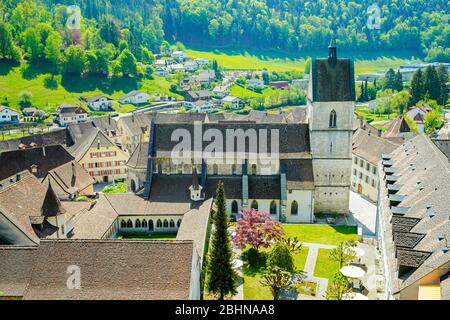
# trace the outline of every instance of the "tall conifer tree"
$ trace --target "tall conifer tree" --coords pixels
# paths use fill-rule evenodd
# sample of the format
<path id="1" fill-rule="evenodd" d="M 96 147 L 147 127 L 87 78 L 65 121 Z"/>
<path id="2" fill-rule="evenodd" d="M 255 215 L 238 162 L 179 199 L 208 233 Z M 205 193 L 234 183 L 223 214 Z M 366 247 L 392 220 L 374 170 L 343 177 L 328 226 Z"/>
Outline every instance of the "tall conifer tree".
<path id="1" fill-rule="evenodd" d="M 207 279 L 206 283 L 208 291 L 219 296 L 219 300 L 223 300 L 226 295 L 232 294 L 236 294 L 236 278 L 237 276 L 232 266 L 233 253 L 232 250 L 231 239 L 227 229 L 228 227 L 228 217 L 226 211 L 226 200 L 223 183 L 220 181 L 217 186 L 215 197 L 215 207 L 216 211 L 213 218 L 214 229 L 210 246 L 210 251 L 208 259 L 207 274 Z"/>

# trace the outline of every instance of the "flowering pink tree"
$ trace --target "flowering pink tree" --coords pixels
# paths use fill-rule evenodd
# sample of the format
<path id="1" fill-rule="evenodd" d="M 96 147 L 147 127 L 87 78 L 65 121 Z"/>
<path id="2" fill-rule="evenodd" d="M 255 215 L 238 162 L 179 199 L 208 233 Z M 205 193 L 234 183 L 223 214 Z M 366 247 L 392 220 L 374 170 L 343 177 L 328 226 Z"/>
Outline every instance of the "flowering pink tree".
<path id="1" fill-rule="evenodd" d="M 279 222 L 272 219 L 268 213 L 258 211 L 254 209 L 243 209 L 241 213 L 241 218 L 237 220 L 237 226 L 233 238 L 234 244 L 242 249 L 249 245 L 258 250 L 261 246 L 266 248 L 270 246 L 272 240 L 285 233 Z"/>

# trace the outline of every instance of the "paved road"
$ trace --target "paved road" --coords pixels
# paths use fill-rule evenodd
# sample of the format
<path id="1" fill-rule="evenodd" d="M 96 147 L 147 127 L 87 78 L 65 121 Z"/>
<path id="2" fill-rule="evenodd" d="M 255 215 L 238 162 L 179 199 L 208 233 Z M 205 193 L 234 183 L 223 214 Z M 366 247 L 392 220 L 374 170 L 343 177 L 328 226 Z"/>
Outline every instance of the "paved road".
<path id="1" fill-rule="evenodd" d="M 369 201 L 364 198 L 359 194 L 352 191 L 350 193 L 350 210 L 356 223 L 361 227 L 364 235 L 369 236 L 375 236 L 376 214 L 376 204 Z"/>

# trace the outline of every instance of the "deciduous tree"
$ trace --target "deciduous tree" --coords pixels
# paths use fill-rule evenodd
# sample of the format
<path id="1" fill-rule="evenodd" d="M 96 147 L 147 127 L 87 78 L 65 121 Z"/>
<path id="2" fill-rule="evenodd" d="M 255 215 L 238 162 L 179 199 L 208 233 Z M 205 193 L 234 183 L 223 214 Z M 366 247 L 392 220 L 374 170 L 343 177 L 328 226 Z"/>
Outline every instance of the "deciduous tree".
<path id="1" fill-rule="evenodd" d="M 243 209 L 241 213 L 241 218 L 237 220 L 235 234 L 233 238 L 234 244 L 244 249 L 248 244 L 257 250 L 261 247 L 269 247 L 273 240 L 285 232 L 278 221 L 272 219 L 268 213 L 262 212 L 252 208 L 253 209 Z"/>

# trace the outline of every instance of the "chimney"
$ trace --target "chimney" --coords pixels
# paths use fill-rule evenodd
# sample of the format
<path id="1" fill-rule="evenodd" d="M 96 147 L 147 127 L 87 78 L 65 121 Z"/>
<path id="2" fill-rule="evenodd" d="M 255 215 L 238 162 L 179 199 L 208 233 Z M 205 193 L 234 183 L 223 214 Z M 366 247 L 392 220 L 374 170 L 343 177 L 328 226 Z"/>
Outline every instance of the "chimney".
<path id="1" fill-rule="evenodd" d="M 43 145 L 42 148 L 43 155 L 45 158 L 46 154 L 45 145 Z"/>
<path id="2" fill-rule="evenodd" d="M 377 130 L 378 137 L 381 137 L 382 135 L 382 131 L 381 130 Z"/>
<path id="3" fill-rule="evenodd" d="M 16 174 L 16 182 L 20 181 L 20 177 L 21 179 L 20 175 L 21 174 Z"/>
<path id="4" fill-rule="evenodd" d="M 371 129 L 368 130 L 368 134 L 370 137 L 371 133 Z"/>
<path id="5" fill-rule="evenodd" d="M 110 126 L 111 124 L 111 117 L 112 116 L 108 115 L 108 122 Z"/>

